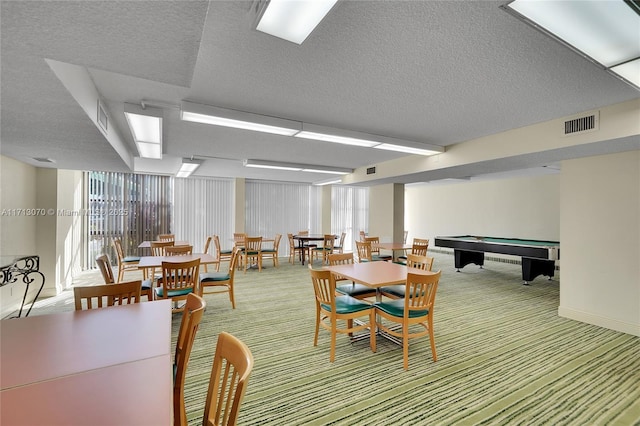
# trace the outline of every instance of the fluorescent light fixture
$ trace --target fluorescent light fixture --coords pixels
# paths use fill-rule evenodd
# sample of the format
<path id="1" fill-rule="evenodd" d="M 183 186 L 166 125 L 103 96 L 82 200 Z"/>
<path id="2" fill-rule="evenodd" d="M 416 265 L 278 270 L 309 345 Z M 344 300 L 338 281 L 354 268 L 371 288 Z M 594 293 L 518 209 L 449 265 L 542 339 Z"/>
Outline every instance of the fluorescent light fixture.
<path id="1" fill-rule="evenodd" d="M 385 143 L 376 146 L 373 148 L 393 151 L 402 152 L 411 154 L 426 155 L 433 155 L 438 154 L 442 152 L 442 150 L 426 149 L 421 148 L 417 148 L 406 146 Z"/>
<path id="2" fill-rule="evenodd" d="M 199 104 L 184 101 L 182 104 L 181 115 L 181 120 L 213 125 L 243 129 L 288 136 L 292 136 L 301 130 L 302 123 L 295 121 L 234 110 Z"/>
<path id="3" fill-rule="evenodd" d="M 202 162 L 201 160 L 193 159 L 183 158 L 181 166 L 176 175 L 177 178 L 185 178 L 189 176 L 200 166 Z"/>
<path id="4" fill-rule="evenodd" d="M 256 28 L 257 30 L 300 45 L 315 28 L 337 2 L 337 0 L 270 0 L 268 3 Z"/>
<path id="5" fill-rule="evenodd" d="M 314 181 L 313 185 L 318 186 L 322 186 L 334 184 L 338 184 L 342 183 L 342 180 L 340 179 L 332 179 L 323 181 L 315 182 Z"/>
<path id="6" fill-rule="evenodd" d="M 145 158 L 162 159 L 162 121 L 163 113 L 162 109 L 149 107 L 143 108 L 134 104 L 124 103 L 124 113 L 132 135 L 138 149 L 140 156 Z"/>
<path id="7" fill-rule="evenodd" d="M 615 73 L 633 84 L 639 88 L 640 88 L 640 59 L 636 59 L 625 63 L 611 68 L 611 71 Z"/>
<path id="8" fill-rule="evenodd" d="M 248 159 L 243 161 L 244 167 L 264 168 L 281 170 L 298 171 L 318 173 L 336 174 L 345 175 L 353 172 L 353 169 L 335 167 L 314 165 L 292 163 L 262 160 Z"/>
<path id="9" fill-rule="evenodd" d="M 636 5 L 632 2 L 623 0 L 601 1 L 549 1 L 515 0 L 503 7 L 508 11 L 515 11 L 514 15 L 560 41 L 574 50 L 640 88 L 640 73 L 632 71 L 634 66 L 624 67 L 624 64 L 640 60 L 640 43 L 638 38 L 640 31 L 640 16 Z"/>
<path id="10" fill-rule="evenodd" d="M 303 123 L 302 127 L 302 131 L 295 135 L 297 137 L 364 147 L 375 148 L 412 154 L 431 155 L 443 152 L 443 147 L 421 143 L 365 133 L 325 127 L 311 124 Z"/>

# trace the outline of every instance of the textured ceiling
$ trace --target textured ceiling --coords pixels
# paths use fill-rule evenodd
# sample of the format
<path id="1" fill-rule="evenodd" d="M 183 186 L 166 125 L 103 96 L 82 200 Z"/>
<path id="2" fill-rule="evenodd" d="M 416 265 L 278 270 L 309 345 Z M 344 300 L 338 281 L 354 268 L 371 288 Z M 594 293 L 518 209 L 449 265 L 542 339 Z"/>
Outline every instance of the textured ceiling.
<path id="1" fill-rule="evenodd" d="M 399 158 L 402 154 L 181 122 L 178 107 L 183 100 L 444 146 L 637 98 L 640 93 L 550 38 L 514 18 L 499 8 L 503 1 L 340 1 L 301 46 L 255 31 L 256 3 L 249 1 L 1 1 L 1 154 L 42 167 L 30 158 L 47 157 L 56 160 L 51 166 L 65 169 L 126 171 L 128 167 L 46 63 L 47 58 L 85 68 L 108 109 L 112 122 L 131 153 L 137 153 L 122 113 L 124 102 L 157 104 L 163 107 L 166 158 L 197 157 L 207 160 L 196 174 L 310 182 L 326 179 L 327 175 L 246 169 L 241 160 L 249 158 L 357 168 Z M 554 156 L 531 156 L 512 163 L 476 164 L 454 171 L 462 176 L 536 166 L 586 154 L 563 151 Z M 420 173 L 396 179 L 408 183 L 431 178 Z M 160 163 L 166 173 L 174 173 L 170 163 Z"/>

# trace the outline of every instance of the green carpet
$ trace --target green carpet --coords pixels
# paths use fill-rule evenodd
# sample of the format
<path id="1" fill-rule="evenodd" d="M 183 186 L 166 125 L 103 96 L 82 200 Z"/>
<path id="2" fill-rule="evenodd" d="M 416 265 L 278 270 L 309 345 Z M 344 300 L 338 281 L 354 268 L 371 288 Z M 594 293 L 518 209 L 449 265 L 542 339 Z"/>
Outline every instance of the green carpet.
<path id="1" fill-rule="evenodd" d="M 230 332 L 245 342 L 253 352 L 255 364 L 238 422 L 244 425 L 538 425 L 640 425 L 640 338 L 558 317 L 559 281 L 539 277 L 529 286 L 522 286 L 520 265 L 488 261 L 483 269 L 470 265 L 456 273 L 451 255 L 430 252 L 436 259 L 433 270 L 442 269 L 443 273 L 436 298 L 434 324 L 438 361 L 432 362 L 428 338 L 413 340 L 410 347 L 408 372 L 403 369 L 401 347 L 379 337 L 377 353 L 371 353 L 367 340 L 351 343 L 347 336 L 338 336 L 335 363 L 329 363 L 329 333 L 322 329 L 318 347 L 313 346 L 315 308 L 311 283 L 306 266 L 288 264 L 284 258 L 277 270 L 269 265 L 261 272 L 254 270 L 236 273 L 236 309 L 232 310 L 226 294 L 205 296 L 208 306 L 196 338 L 186 377 L 186 407 L 190 425 L 200 425 L 217 334 L 222 331 Z M 61 296 L 39 302 L 31 315 L 74 309 L 68 291 Z M 78 283 L 99 279 L 99 274 L 92 272 L 78 278 Z M 180 317 L 174 316 L 173 337 L 175 343 Z"/>

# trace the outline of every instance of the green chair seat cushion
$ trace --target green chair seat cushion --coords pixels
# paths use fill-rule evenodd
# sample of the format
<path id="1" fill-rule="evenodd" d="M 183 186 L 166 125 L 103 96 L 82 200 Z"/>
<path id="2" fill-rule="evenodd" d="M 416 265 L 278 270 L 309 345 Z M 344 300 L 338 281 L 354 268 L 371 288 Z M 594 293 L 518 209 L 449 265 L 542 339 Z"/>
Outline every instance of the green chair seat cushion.
<path id="1" fill-rule="evenodd" d="M 123 263 L 138 262 L 140 261 L 140 257 L 138 256 L 127 256 L 122 259 Z"/>
<path id="2" fill-rule="evenodd" d="M 383 294 L 389 294 L 397 297 L 404 298 L 405 296 L 406 285 L 392 285 L 390 286 L 381 287 L 380 290 Z"/>
<path id="3" fill-rule="evenodd" d="M 170 290 L 168 293 L 168 297 L 184 296 L 193 292 L 193 288 L 189 288 L 185 289 L 175 290 Z M 156 287 L 155 289 L 157 297 L 164 297 L 163 287 Z"/>
<path id="4" fill-rule="evenodd" d="M 371 288 L 361 284 L 345 284 L 343 285 L 336 286 L 336 290 L 341 293 L 350 296 L 355 297 L 367 295 L 375 296 L 375 290 Z"/>
<path id="5" fill-rule="evenodd" d="M 229 273 L 221 272 L 208 272 L 204 273 L 200 273 L 200 282 L 222 281 L 226 281 L 230 280 L 230 276 Z"/>
<path id="6" fill-rule="evenodd" d="M 145 290 L 147 290 L 153 287 L 153 280 L 149 279 L 145 279 L 147 280 L 143 280 L 142 283 L 141 288 Z"/>
<path id="7" fill-rule="evenodd" d="M 361 301 L 350 296 L 343 295 L 345 296 L 338 296 L 335 298 L 336 308 L 336 314 L 345 314 L 368 310 L 371 309 L 372 305 Z M 331 311 L 331 305 L 322 304 L 323 309 Z"/>
<path id="8" fill-rule="evenodd" d="M 231 254 L 232 252 L 232 250 L 220 250 L 220 254 Z"/>
<path id="9" fill-rule="evenodd" d="M 276 250 L 274 249 L 262 249 L 262 253 L 276 253 Z"/>
<path id="10" fill-rule="evenodd" d="M 376 308 L 392 316 L 402 318 L 404 315 L 404 311 L 405 299 L 396 299 L 386 302 L 379 302 L 375 303 Z M 424 310 L 410 311 L 409 316 L 410 318 L 414 318 L 424 316 L 428 314 L 428 309 Z"/>

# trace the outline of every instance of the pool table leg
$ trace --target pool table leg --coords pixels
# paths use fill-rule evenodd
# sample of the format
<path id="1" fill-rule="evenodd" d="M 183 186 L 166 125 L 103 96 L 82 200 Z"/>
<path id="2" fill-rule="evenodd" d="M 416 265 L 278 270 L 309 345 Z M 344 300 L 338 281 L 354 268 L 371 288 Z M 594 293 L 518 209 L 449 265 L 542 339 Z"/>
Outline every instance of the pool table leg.
<path id="1" fill-rule="evenodd" d="M 555 270 L 555 261 L 542 259 L 522 257 L 522 274 L 524 285 L 528 285 L 535 278 L 540 275 L 548 276 L 550 280 L 554 276 Z"/>
<path id="2" fill-rule="evenodd" d="M 477 264 L 482 268 L 484 261 L 484 252 L 471 251 L 456 249 L 454 249 L 454 255 L 455 267 L 459 273 L 460 268 L 462 268 L 468 264 L 473 263 Z"/>

